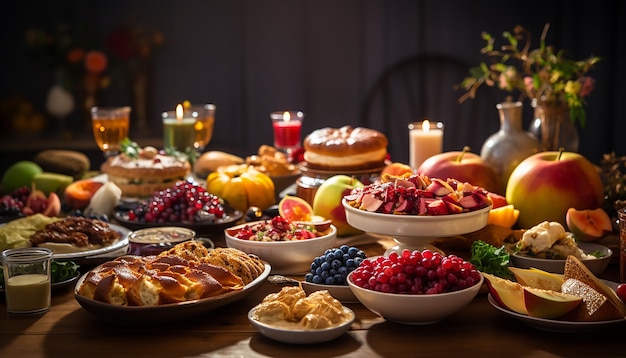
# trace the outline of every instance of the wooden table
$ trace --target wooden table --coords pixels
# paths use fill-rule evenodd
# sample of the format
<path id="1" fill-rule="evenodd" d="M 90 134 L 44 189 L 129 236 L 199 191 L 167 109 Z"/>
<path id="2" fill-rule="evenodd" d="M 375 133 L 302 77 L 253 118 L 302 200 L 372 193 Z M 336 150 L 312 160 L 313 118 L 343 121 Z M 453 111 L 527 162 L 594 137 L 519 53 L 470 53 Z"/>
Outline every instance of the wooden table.
<path id="1" fill-rule="evenodd" d="M 489 304 L 486 295 L 481 294 L 463 310 L 438 323 L 424 326 L 403 325 L 385 321 L 358 303 L 346 305 L 355 311 L 357 318 L 349 332 L 333 341 L 312 345 L 293 345 L 276 342 L 259 334 L 248 322 L 246 313 L 269 293 L 278 291 L 281 286 L 265 282 L 259 290 L 242 300 L 188 321 L 143 328 L 132 328 L 107 324 L 83 309 L 75 299 L 71 289 L 53 294 L 51 311 L 40 317 L 15 317 L 7 315 L 5 301 L 0 299 L 0 357 L 127 357 L 189 357 L 204 356 L 233 357 L 360 357 L 380 356 L 389 357 L 413 356 L 444 357 L 455 355 L 467 357 L 507 356 L 512 357 L 559 357 L 626 356 L 626 344 L 623 337 L 626 325 L 609 326 L 593 332 L 555 333 L 539 330 L 503 314 Z M 381 254 L 390 244 L 389 238 L 377 238 L 374 242 L 360 245 L 369 255 Z M 613 262 L 601 277 L 615 281 L 617 276 L 617 266 Z M 222 242 L 216 241 L 217 246 L 223 246 Z"/>

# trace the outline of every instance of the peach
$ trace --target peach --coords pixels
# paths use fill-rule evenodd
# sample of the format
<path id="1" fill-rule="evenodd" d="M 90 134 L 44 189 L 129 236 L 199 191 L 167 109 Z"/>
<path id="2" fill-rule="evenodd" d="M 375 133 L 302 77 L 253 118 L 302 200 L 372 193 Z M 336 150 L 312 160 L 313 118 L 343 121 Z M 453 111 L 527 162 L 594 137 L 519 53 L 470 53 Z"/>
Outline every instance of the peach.
<path id="1" fill-rule="evenodd" d="M 100 187 L 103 186 L 103 183 L 92 179 L 83 179 L 74 182 L 67 186 L 64 192 L 64 200 L 66 205 L 71 209 L 85 210 L 89 204 L 93 196 Z"/>
<path id="2" fill-rule="evenodd" d="M 407 173 L 413 174 L 413 169 L 407 164 L 402 163 L 398 162 L 394 162 L 390 164 L 389 164 L 383 168 L 380 175 L 381 177 L 386 174 L 396 176 L 401 176 Z"/>

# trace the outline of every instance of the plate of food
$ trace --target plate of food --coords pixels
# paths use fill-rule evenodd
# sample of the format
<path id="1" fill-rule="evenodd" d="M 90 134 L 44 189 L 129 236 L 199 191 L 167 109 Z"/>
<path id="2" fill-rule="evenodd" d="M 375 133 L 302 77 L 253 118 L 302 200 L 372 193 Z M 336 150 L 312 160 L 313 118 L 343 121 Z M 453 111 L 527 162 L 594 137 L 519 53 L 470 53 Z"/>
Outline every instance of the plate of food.
<path id="1" fill-rule="evenodd" d="M 585 265 L 582 261 L 574 256 L 568 256 L 563 276 L 544 273 L 555 277 L 549 279 L 545 276 L 537 280 L 523 278 L 522 291 L 513 284 L 507 283 L 505 279 L 485 274 L 489 281 L 490 292 L 488 296 L 488 301 L 493 307 L 507 315 L 542 330 L 564 332 L 587 331 L 626 322 L 626 306 L 617 294 L 617 283 L 597 278 Z M 555 280 L 560 281 L 555 288 L 544 288 L 554 286 L 549 282 Z"/>
<path id="2" fill-rule="evenodd" d="M 626 322 L 626 318 L 606 320 L 596 321 L 584 321 L 580 322 L 574 321 L 568 321 L 553 319 L 548 319 L 533 317 L 515 312 L 501 306 L 497 303 L 491 294 L 488 294 L 488 302 L 499 311 L 513 318 L 539 329 L 552 332 L 582 332 L 595 330 L 618 324 L 623 324 Z"/>
<path id="3" fill-rule="evenodd" d="M 567 232 L 560 223 L 546 221 L 526 230 L 519 241 L 508 248 L 512 265 L 521 268 L 536 268 L 549 272 L 563 274 L 567 255 L 573 255 L 580 259 L 589 269 L 593 274 L 598 275 L 604 271 L 610 262 L 613 254 L 612 250 L 605 246 L 594 243 L 576 241 L 572 233 Z"/>
<path id="4" fill-rule="evenodd" d="M 200 243 L 193 241 L 186 241 L 156 256 L 144 257 L 128 255 L 117 258 L 96 267 L 82 276 L 76 284 L 74 291 L 75 298 L 84 309 L 103 320 L 116 325 L 127 326 L 142 326 L 167 323 L 193 318 L 211 311 L 217 308 L 244 298 L 260 287 L 270 273 L 271 266 L 256 257 L 247 255 L 241 251 L 225 248 L 208 249 Z M 118 280 L 122 274 L 133 279 Z M 161 282 L 169 282 L 162 286 Z M 131 271 L 131 276 L 125 275 Z"/>
<path id="5" fill-rule="evenodd" d="M 132 230 L 137 230 L 151 227 L 166 226 L 177 226 L 191 229 L 200 234 L 218 232 L 235 224 L 243 217 L 243 213 L 233 208 L 218 197 L 207 192 L 202 186 L 189 182 L 178 182 L 171 188 L 157 192 L 150 198 L 132 202 L 124 201 L 116 207 L 112 216 L 115 221 Z M 194 198 L 194 207 L 188 204 L 190 195 Z"/>
<path id="6" fill-rule="evenodd" d="M 326 291 L 316 291 L 307 295 L 300 286 L 288 286 L 282 288 L 280 292 L 270 294 L 248 312 L 248 318 L 253 327 L 266 337 L 277 341 L 294 344 L 308 344 L 325 342 L 336 338 L 347 332 L 355 320 L 355 313 L 350 309 L 344 306 Z M 284 303 L 296 300 L 291 308 Z"/>
<path id="7" fill-rule="evenodd" d="M 127 228 L 96 219 L 74 216 L 69 216 L 64 218 L 50 217 L 40 214 L 35 214 L 14 220 L 8 223 L 0 225 L 0 249 L 36 246 L 50 248 L 53 252 L 53 258 L 57 260 L 71 260 L 88 258 L 111 253 L 119 250 L 123 252 L 129 245 L 128 236 L 130 232 Z"/>

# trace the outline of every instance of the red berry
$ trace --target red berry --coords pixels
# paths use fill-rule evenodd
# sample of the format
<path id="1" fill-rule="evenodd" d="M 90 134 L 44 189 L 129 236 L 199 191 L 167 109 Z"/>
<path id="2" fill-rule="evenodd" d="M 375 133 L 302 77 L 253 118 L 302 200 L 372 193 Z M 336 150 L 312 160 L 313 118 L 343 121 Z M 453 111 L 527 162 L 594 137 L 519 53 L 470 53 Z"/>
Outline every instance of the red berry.
<path id="1" fill-rule="evenodd" d="M 626 302 L 626 283 L 622 283 L 618 285 L 616 289 L 616 292 L 619 298 L 624 302 Z"/>

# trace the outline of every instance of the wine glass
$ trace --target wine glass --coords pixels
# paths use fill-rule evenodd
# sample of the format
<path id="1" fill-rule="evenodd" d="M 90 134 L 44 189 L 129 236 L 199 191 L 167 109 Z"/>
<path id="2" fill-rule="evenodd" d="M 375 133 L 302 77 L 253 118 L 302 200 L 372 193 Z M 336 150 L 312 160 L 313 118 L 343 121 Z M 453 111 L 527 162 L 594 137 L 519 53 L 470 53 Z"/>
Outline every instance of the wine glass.
<path id="1" fill-rule="evenodd" d="M 104 153 L 105 159 L 116 155 L 121 151 L 120 143 L 128 136 L 129 128 L 129 119 L 131 107 L 126 106 L 122 107 L 91 107 L 92 126 L 94 138 L 99 148 Z"/>
<path id="2" fill-rule="evenodd" d="M 192 106 L 188 109 L 192 112 L 192 117 L 197 118 L 194 126 L 195 132 L 195 136 L 194 147 L 198 154 L 202 153 L 212 138 L 215 118 L 216 105 L 212 104 L 206 104 L 202 105 Z"/>

